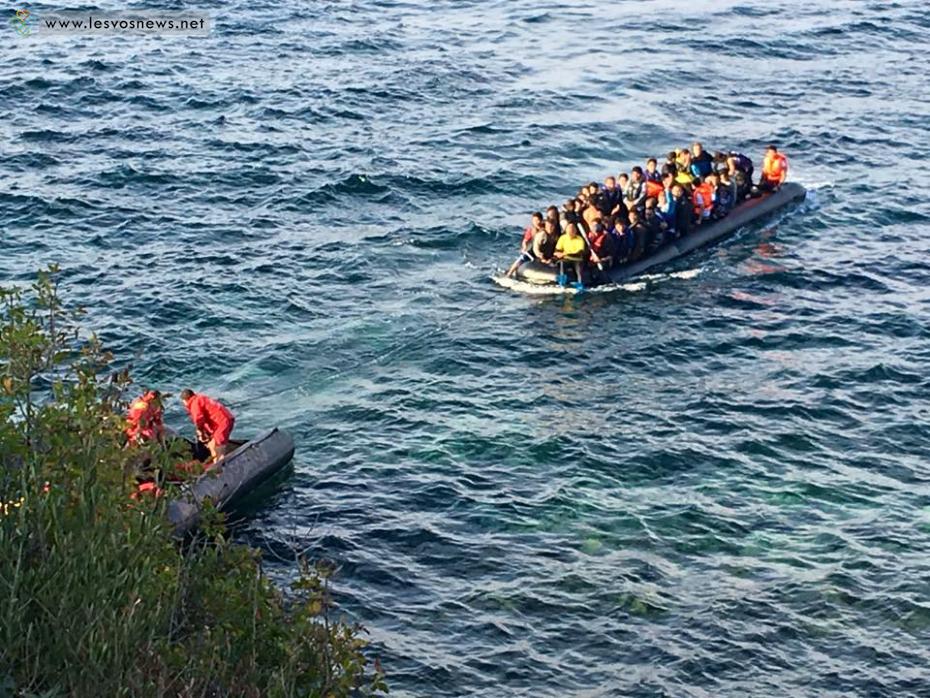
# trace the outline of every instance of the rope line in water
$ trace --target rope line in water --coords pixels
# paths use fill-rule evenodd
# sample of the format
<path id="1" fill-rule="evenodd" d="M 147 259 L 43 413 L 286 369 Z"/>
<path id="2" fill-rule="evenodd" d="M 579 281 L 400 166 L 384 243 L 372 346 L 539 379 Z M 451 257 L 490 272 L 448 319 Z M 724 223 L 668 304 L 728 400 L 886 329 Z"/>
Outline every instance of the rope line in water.
<path id="1" fill-rule="evenodd" d="M 378 365 L 386 359 L 407 349 L 442 331 L 459 320 L 469 315 L 498 297 L 496 294 L 489 294 L 486 298 L 462 311 L 451 316 L 434 327 L 425 330 L 399 343 L 380 354 L 346 368 L 337 370 L 326 377 L 327 380 L 333 380 L 347 374 L 351 371 L 356 371 L 365 367 Z M 233 408 L 240 408 L 251 403 L 281 395 L 303 387 L 300 383 L 272 391 L 256 396 L 251 396 L 239 401 L 226 403 Z"/>

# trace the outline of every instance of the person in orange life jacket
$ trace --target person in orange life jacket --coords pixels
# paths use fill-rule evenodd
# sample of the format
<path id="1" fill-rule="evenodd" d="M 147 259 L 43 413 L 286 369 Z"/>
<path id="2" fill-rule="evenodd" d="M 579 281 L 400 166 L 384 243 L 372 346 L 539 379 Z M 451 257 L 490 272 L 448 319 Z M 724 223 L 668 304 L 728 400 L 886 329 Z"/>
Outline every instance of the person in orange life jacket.
<path id="1" fill-rule="evenodd" d="M 147 442 L 153 442 L 164 443 L 165 432 L 163 422 L 163 396 L 158 390 L 149 390 L 131 403 L 127 415 L 128 425 L 124 431 L 130 444 L 139 444 Z"/>
<path id="2" fill-rule="evenodd" d="M 665 186 L 660 178 L 657 182 L 656 180 L 646 179 L 644 183 L 644 188 L 646 200 L 650 198 L 657 199 L 659 194 L 665 190 Z"/>
<path id="3" fill-rule="evenodd" d="M 716 175 L 711 174 L 700 184 L 695 187 L 692 196 L 692 200 L 695 218 L 698 225 L 702 224 L 711 220 L 714 206 L 714 198 L 717 182 Z"/>
<path id="4" fill-rule="evenodd" d="M 543 214 L 539 212 L 532 213 L 530 225 L 524 231 L 521 243 L 521 255 L 513 263 L 506 273 L 506 276 L 513 276 L 519 268 L 523 264 L 532 260 L 532 247 L 533 239 L 538 231 L 543 229 Z"/>
<path id="5" fill-rule="evenodd" d="M 777 148 L 773 145 L 769 145 L 766 150 L 763 165 L 763 172 L 758 187 L 760 191 L 777 191 L 786 180 L 788 172 L 788 163 L 787 159 L 783 154 L 778 152 Z"/>
<path id="6" fill-rule="evenodd" d="M 691 155 L 691 171 L 694 176 L 703 179 L 713 172 L 713 159 L 710 154 L 706 152 L 700 142 L 695 142 L 692 146 Z"/>
<path id="7" fill-rule="evenodd" d="M 624 190 L 624 202 L 628 210 L 639 209 L 641 212 L 646 196 L 644 175 L 641 167 L 637 166 L 632 168 L 629 181 Z"/>
<path id="8" fill-rule="evenodd" d="M 661 183 L 662 179 L 662 175 L 658 169 L 657 158 L 649 158 L 646 162 L 646 170 L 644 173 L 644 178 L 646 182 L 650 182 Z"/>
<path id="9" fill-rule="evenodd" d="M 636 261 L 642 257 L 647 246 L 649 235 L 648 229 L 638 209 L 631 208 L 629 215 L 629 220 L 628 233 L 632 235 L 633 249 L 629 260 Z"/>
<path id="10" fill-rule="evenodd" d="M 229 437 L 235 423 L 235 418 L 231 411 L 219 402 L 202 394 L 194 393 L 189 387 L 181 391 L 180 397 L 196 429 L 198 440 L 205 442 L 207 447 L 214 462 L 224 457 L 229 452 Z"/>

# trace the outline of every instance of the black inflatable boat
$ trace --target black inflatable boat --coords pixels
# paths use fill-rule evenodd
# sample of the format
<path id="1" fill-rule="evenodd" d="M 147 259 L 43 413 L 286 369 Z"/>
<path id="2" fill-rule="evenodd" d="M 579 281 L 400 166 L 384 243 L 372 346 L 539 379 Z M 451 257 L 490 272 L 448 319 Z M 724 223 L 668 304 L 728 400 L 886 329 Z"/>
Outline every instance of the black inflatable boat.
<path id="1" fill-rule="evenodd" d="M 794 182 L 785 182 L 778 191 L 743 201 L 724 218 L 712 224 L 702 226 L 681 239 L 667 244 L 648 257 L 601 271 L 594 269 L 591 278 L 585 280 L 586 285 L 593 286 L 623 281 L 640 274 L 655 266 L 664 264 L 733 233 L 737 229 L 766 216 L 794 202 L 802 201 L 806 195 L 806 190 L 801 184 Z M 525 264 L 517 271 L 514 279 L 538 285 L 557 285 L 558 266 L 550 266 L 533 261 Z"/>
<path id="2" fill-rule="evenodd" d="M 221 461 L 219 465 L 184 487 L 180 496 L 171 500 L 167 507 L 167 516 L 177 535 L 182 535 L 195 528 L 200 519 L 201 503 L 208 497 L 219 510 L 229 508 L 263 482 L 283 469 L 292 459 L 294 452 L 294 441 L 288 433 L 274 428 L 249 441 L 230 441 L 235 449 Z"/>

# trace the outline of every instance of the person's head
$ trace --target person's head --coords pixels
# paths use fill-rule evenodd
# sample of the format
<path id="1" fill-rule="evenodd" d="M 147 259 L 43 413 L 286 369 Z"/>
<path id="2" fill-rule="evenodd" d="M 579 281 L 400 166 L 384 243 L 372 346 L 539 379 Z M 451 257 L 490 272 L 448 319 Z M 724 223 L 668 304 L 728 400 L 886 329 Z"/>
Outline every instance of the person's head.
<path id="1" fill-rule="evenodd" d="M 671 190 L 673 196 L 677 198 L 681 197 L 684 193 L 684 189 L 682 185 L 678 183 L 675 183 Z"/>
<path id="2" fill-rule="evenodd" d="M 557 234 L 559 225 L 557 220 L 547 219 L 544 225 L 545 232 L 550 235 L 554 235 Z"/>
<path id="3" fill-rule="evenodd" d="M 628 215 L 630 225 L 637 223 L 640 219 L 640 216 L 638 210 L 634 208 L 630 208 Z"/>
<path id="4" fill-rule="evenodd" d="M 605 227 L 601 219 L 599 217 L 594 224 L 593 229 L 596 234 L 601 234 L 605 232 Z"/>
<path id="5" fill-rule="evenodd" d="M 618 182 L 621 186 L 625 186 L 629 181 L 629 177 L 630 176 L 625 173 L 620 173 L 617 178 Z"/>
<path id="6" fill-rule="evenodd" d="M 574 198 L 567 200 L 563 206 L 564 211 L 574 211 L 576 203 Z"/>
<path id="7" fill-rule="evenodd" d="M 546 213 L 546 220 L 558 220 L 559 216 L 559 212 L 557 206 L 552 205 L 547 208 Z"/>
<path id="8" fill-rule="evenodd" d="M 634 182 L 640 182 L 643 178 L 643 172 L 642 168 L 638 166 L 634 166 L 631 170 L 631 177 Z"/>
<path id="9" fill-rule="evenodd" d="M 657 167 L 657 158 L 649 158 L 646 163 L 646 170 L 650 173 L 656 172 Z"/>
<path id="10" fill-rule="evenodd" d="M 674 183 L 675 174 L 671 172 L 668 172 L 663 175 L 662 180 L 663 185 L 665 189 L 671 188 Z"/>
<path id="11" fill-rule="evenodd" d="M 668 152 L 666 158 L 667 162 L 672 163 L 676 162 L 677 156 L 677 151 L 673 150 Z"/>
<path id="12" fill-rule="evenodd" d="M 766 149 L 765 152 L 766 156 L 773 156 L 778 153 L 777 152 L 777 147 L 773 144 L 769 144 Z"/>
<path id="13" fill-rule="evenodd" d="M 612 189 L 616 187 L 616 178 L 612 176 L 607 176 L 604 181 L 604 184 L 607 189 Z"/>
<path id="14" fill-rule="evenodd" d="M 694 142 L 691 151 L 694 157 L 700 157 L 703 152 L 703 145 L 699 142 Z"/>
<path id="15" fill-rule="evenodd" d="M 569 238 L 573 238 L 578 236 L 578 229 L 577 224 L 572 222 L 567 225 L 565 232 Z"/>
<path id="16" fill-rule="evenodd" d="M 186 405 L 191 398 L 192 400 L 194 393 L 190 388 L 184 388 L 180 393 L 180 398 L 182 402 Z"/>
<path id="17" fill-rule="evenodd" d="M 587 193 L 592 196 L 601 190 L 597 182 L 590 182 L 587 187 Z"/>
<path id="18" fill-rule="evenodd" d="M 686 166 L 690 165 L 691 159 L 691 155 L 690 151 L 686 150 L 682 150 L 679 157 L 679 161 Z"/>
<path id="19" fill-rule="evenodd" d="M 542 212 L 534 212 L 531 217 L 531 225 L 535 228 L 542 228 L 544 218 Z"/>
<path id="20" fill-rule="evenodd" d="M 718 175 L 720 182 L 726 184 L 730 183 L 730 173 L 726 170 L 721 170 Z"/>
<path id="21" fill-rule="evenodd" d="M 654 197 L 649 197 L 644 201 L 645 210 L 648 212 L 655 209 L 657 204 L 657 199 Z"/>
<path id="22" fill-rule="evenodd" d="M 667 203 L 667 199 L 666 195 L 664 191 L 658 193 L 657 202 L 659 207 L 664 208 Z"/>

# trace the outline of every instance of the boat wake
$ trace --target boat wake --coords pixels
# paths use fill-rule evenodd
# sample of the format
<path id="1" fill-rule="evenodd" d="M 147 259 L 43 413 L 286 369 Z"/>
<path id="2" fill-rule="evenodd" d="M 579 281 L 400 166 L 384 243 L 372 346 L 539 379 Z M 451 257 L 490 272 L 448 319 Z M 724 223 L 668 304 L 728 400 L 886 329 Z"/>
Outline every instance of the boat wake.
<path id="1" fill-rule="evenodd" d="M 501 274 L 494 275 L 489 278 L 502 287 L 527 295 L 538 296 L 557 296 L 587 294 L 598 294 L 620 292 L 636 293 L 645 290 L 647 286 L 671 279 L 683 279 L 687 280 L 695 278 L 702 272 L 701 267 L 677 272 L 643 274 L 638 276 L 633 280 L 621 283 L 612 283 L 586 288 L 580 291 L 572 286 L 563 287 L 549 284 L 536 284 L 523 281 Z"/>

